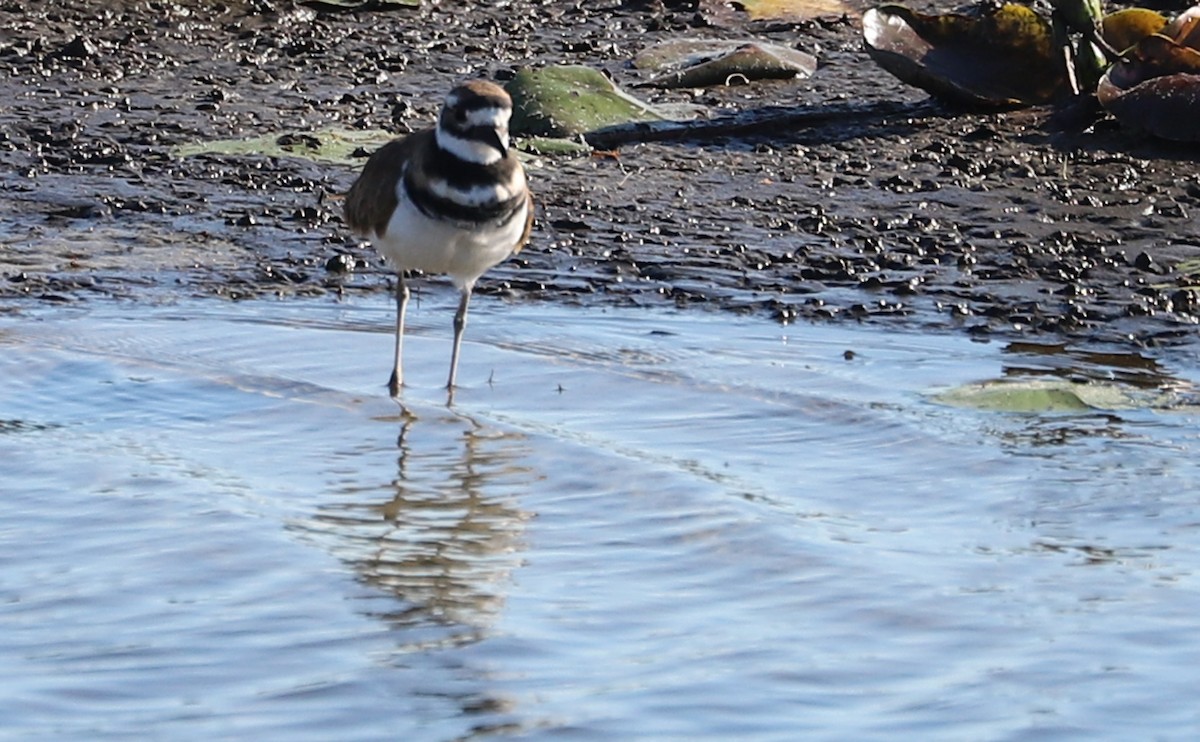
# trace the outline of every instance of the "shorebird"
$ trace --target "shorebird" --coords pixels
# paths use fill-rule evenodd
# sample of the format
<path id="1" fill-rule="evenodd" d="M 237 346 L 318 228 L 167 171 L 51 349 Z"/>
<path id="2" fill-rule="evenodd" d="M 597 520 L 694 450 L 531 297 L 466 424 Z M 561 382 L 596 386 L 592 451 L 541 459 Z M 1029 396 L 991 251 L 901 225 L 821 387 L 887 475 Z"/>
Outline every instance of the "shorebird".
<path id="1" fill-rule="evenodd" d="M 406 309 L 410 294 L 404 272 L 411 270 L 447 275 L 462 294 L 454 319 L 454 338 L 447 389 L 452 394 L 456 384 L 457 366 L 469 303 L 475 283 L 484 272 L 519 251 L 529 239 L 533 218 L 533 207 L 523 168 L 509 145 L 508 126 L 512 110 L 511 98 L 499 85 L 477 79 L 456 86 L 446 95 L 437 125 L 390 142 L 372 154 L 345 198 L 344 218 L 350 228 L 370 241 L 397 272 L 394 368 L 388 383 L 389 393 L 396 398 L 403 383 L 402 350 Z"/>

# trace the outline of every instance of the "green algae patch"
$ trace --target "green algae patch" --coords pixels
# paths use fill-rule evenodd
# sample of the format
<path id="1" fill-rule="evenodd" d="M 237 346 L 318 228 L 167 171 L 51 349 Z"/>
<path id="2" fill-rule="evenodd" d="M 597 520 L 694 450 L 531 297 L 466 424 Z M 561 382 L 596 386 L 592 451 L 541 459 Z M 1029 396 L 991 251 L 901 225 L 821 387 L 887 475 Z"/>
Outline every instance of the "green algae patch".
<path id="1" fill-rule="evenodd" d="M 609 126 L 641 121 L 660 121 L 669 118 L 664 113 L 624 92 L 598 70 L 576 64 L 521 70 L 505 87 L 513 99 L 513 116 L 510 128 L 515 136 L 569 138 Z"/>
<path id="2" fill-rule="evenodd" d="M 566 157 L 587 155 L 592 152 L 592 147 L 578 139 L 543 137 L 530 137 L 516 140 L 515 147 L 520 151 L 535 155 Z"/>
<path id="3" fill-rule="evenodd" d="M 205 155 L 234 156 L 288 157 L 333 164 L 355 164 L 361 162 L 364 154 L 370 152 L 394 138 L 395 134 L 380 130 L 355 130 L 330 128 L 308 132 L 286 133 L 274 133 L 248 138 L 219 139 L 176 146 L 172 150 L 172 155 L 180 158 Z"/>

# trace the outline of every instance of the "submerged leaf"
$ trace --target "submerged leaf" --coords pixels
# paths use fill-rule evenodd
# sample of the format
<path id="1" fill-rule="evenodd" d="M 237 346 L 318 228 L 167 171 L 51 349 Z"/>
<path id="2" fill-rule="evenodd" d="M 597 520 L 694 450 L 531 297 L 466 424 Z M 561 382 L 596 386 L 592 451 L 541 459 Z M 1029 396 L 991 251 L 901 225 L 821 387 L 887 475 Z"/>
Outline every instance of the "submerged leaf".
<path id="1" fill-rule="evenodd" d="M 702 87 L 712 85 L 729 84 L 731 80 L 780 79 L 811 76 L 818 63 L 813 56 L 789 47 L 756 41 L 732 41 L 697 39 L 678 39 L 658 43 L 648 48 L 635 57 L 634 64 L 638 68 L 669 71 L 642 84 L 654 87 Z"/>
<path id="2" fill-rule="evenodd" d="M 971 14 L 924 15 L 897 5 L 887 5 L 867 11 L 863 18 L 863 33 L 868 53 L 883 68 L 903 81 L 921 88 L 933 95 L 955 102 L 978 106 L 1007 107 L 1050 102 L 1067 91 L 1067 77 L 1052 27 L 1047 21 L 1026 6 L 1006 4 L 997 9 Z"/>
<path id="3" fill-rule="evenodd" d="M 932 395 L 932 400 L 944 405 L 997 412 L 1048 413 L 1132 410 L 1137 409 L 1190 409 L 1189 401 L 1169 392 L 1139 390 L 1112 383 L 1084 383 L 1061 380 L 1021 380 L 1017 381 L 991 381 L 960 386 Z"/>

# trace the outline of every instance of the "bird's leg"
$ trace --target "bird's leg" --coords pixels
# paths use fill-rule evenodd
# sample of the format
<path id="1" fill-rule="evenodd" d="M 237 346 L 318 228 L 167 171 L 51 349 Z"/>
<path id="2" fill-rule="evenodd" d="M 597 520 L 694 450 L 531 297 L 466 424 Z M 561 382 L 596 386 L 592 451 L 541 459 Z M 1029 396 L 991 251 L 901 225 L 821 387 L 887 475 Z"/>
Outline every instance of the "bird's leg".
<path id="1" fill-rule="evenodd" d="M 466 324 L 468 306 L 473 288 L 469 287 L 463 289 L 459 305 L 454 320 L 454 335 L 452 355 L 447 389 L 452 393 L 456 383 L 457 366 L 462 337 Z"/>
<path id="2" fill-rule="evenodd" d="M 394 368 L 388 383 L 388 388 L 392 397 L 398 397 L 402 383 L 402 348 L 406 311 L 410 293 L 402 272 L 397 274 L 397 283 L 395 291 L 396 310 Z"/>

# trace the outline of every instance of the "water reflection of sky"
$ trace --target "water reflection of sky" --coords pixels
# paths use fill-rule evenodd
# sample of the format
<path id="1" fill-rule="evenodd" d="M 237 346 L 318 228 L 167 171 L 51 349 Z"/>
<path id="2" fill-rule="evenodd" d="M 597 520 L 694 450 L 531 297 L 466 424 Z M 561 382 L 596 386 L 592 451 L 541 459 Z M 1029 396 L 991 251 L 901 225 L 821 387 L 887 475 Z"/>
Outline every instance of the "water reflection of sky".
<path id="1" fill-rule="evenodd" d="M 4 712 L 15 732 L 102 736 L 252 733 L 303 737 L 703 739 L 893 738 L 898 732 L 930 739 L 1048 736 L 1180 736 L 1195 725 L 1198 518 L 1195 415 L 1186 410 L 1128 409 L 1045 414 L 990 412 L 936 405 L 929 391 L 982 381 L 1045 379 L 1187 393 L 1198 372 L 1185 355 L 1021 344 L 1007 346 L 838 326 L 788 326 L 724 316 L 480 303 L 467 339 L 456 406 L 445 408 L 439 387 L 448 339 L 435 295 L 413 315 L 406 412 L 385 397 L 390 306 L 289 303 L 56 313 L 0 325 L 0 433 L 7 553 L 0 551 L 0 655 L 12 668 Z"/>

